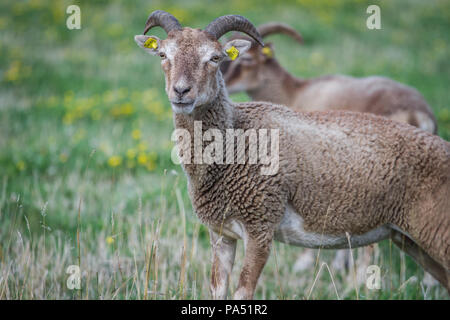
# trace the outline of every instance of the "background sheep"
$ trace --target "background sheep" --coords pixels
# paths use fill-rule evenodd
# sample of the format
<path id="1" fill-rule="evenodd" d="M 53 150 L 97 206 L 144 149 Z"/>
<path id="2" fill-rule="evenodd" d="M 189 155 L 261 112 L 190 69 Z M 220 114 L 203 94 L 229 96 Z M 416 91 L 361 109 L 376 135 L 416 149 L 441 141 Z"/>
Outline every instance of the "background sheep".
<path id="1" fill-rule="evenodd" d="M 285 70 L 274 57 L 274 50 L 272 45 L 261 48 L 258 44 L 247 37 L 237 35 L 233 38 L 244 38 L 252 42 L 252 48 L 245 55 L 230 63 L 225 64 L 222 68 L 228 91 L 234 93 L 245 90 L 254 101 L 268 101 L 288 106 L 295 110 L 302 111 L 343 110 L 371 113 L 384 116 L 394 120 L 410 124 L 432 133 L 437 133 L 437 123 L 431 109 L 422 96 L 416 89 L 402 84 L 385 77 L 373 76 L 362 78 L 356 78 L 344 75 L 330 75 L 306 79 L 295 77 Z M 301 44 L 303 41 L 301 35 L 287 25 L 278 23 L 270 23 L 259 26 L 259 31 L 263 37 L 278 33 L 287 34 Z"/>

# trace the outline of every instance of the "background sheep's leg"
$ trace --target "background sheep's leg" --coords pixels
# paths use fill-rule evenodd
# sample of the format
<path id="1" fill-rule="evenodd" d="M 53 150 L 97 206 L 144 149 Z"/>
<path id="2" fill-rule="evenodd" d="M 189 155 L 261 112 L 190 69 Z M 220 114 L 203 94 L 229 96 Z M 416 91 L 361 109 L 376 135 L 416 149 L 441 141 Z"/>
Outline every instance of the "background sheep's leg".
<path id="1" fill-rule="evenodd" d="M 210 239 L 212 250 L 212 259 L 211 282 L 211 293 L 213 299 L 226 299 L 227 295 L 229 280 L 229 276 L 232 270 L 235 258 L 236 246 L 237 240 L 226 237 L 210 230 Z"/>
<path id="2" fill-rule="evenodd" d="M 392 241 L 401 249 L 411 256 L 414 260 L 428 272 L 446 288 L 450 293 L 450 282 L 447 276 L 448 271 L 444 270 L 446 269 L 433 259 L 415 243 L 415 242 L 405 235 L 397 231 L 392 230 L 391 237 Z"/>
<path id="3" fill-rule="evenodd" d="M 351 260 L 350 249 L 339 249 L 341 250 L 336 250 L 336 254 L 332 262 L 332 265 L 333 269 L 342 271 L 343 270 L 349 271 L 352 262 Z"/>
<path id="4" fill-rule="evenodd" d="M 245 300 L 252 299 L 253 297 L 257 282 L 269 256 L 272 242 L 272 238 L 261 241 L 249 237 L 246 242 L 245 247 L 245 255 L 244 264 L 240 276 L 238 287 L 234 295 L 234 299 L 239 300 Z"/>

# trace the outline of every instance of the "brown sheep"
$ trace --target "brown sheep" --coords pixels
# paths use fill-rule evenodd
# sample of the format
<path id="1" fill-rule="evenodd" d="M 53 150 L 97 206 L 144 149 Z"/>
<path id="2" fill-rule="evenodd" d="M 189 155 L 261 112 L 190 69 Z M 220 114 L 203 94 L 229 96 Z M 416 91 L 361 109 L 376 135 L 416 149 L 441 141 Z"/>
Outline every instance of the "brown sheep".
<path id="1" fill-rule="evenodd" d="M 342 248 L 364 246 L 390 237 L 449 290 L 450 243 L 450 144 L 439 137 L 411 126 L 368 114 L 338 111 L 310 113 L 296 113 L 286 107 L 267 103 L 234 103 L 229 100 L 219 65 L 229 53 L 242 54 L 251 46 L 250 41 L 235 39 L 222 46 L 218 40 L 225 33 L 232 30 L 246 33 L 262 44 L 262 40 L 255 27 L 245 17 L 234 15 L 218 17 L 203 30 L 182 27 L 174 16 L 162 11 L 155 11 L 148 18 L 144 34 L 152 27 L 160 26 L 169 34 L 164 41 L 154 36 L 136 35 L 134 41 L 148 53 L 160 56 L 166 80 L 166 91 L 174 113 L 174 123 L 177 130 L 189 133 L 191 138 L 178 141 L 183 168 L 187 176 L 189 196 L 197 216 L 210 230 L 213 252 L 211 282 L 211 290 L 214 298 L 226 299 L 230 272 L 234 262 L 237 239 L 244 239 L 245 257 L 237 289 L 234 294 L 235 299 L 252 299 L 258 279 L 269 256 L 273 240 L 314 248 Z M 267 171 L 267 162 L 252 163 L 253 145 L 245 138 L 244 159 L 237 159 L 240 149 L 235 147 L 234 138 L 226 141 L 217 138 L 232 130 L 257 130 L 260 134 L 266 130 L 273 133 L 265 146 L 271 150 L 270 167 L 273 171 Z M 199 155 L 197 148 L 208 148 L 213 134 L 215 138 L 214 161 L 209 163 L 205 154 Z M 224 145 L 227 150 L 227 162 L 219 151 Z M 229 149 L 233 155 L 231 164 L 228 158 Z M 200 145 L 196 141 L 200 133 Z"/>

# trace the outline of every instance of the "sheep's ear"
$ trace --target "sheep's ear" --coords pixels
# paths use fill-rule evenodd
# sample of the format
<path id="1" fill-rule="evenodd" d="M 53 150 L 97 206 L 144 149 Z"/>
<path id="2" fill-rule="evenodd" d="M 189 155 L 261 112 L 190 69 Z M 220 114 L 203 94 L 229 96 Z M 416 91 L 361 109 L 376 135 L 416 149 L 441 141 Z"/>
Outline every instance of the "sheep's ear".
<path id="1" fill-rule="evenodd" d="M 137 35 L 134 38 L 137 44 L 147 52 L 153 55 L 158 55 L 160 46 L 161 46 L 161 40 L 157 37 L 155 36 Z"/>
<path id="2" fill-rule="evenodd" d="M 225 53 L 229 58 L 229 59 L 234 60 L 239 56 L 243 55 L 246 51 L 250 49 L 251 46 L 251 42 L 247 40 L 241 39 L 236 39 L 228 42 L 223 46 L 223 49 Z"/>

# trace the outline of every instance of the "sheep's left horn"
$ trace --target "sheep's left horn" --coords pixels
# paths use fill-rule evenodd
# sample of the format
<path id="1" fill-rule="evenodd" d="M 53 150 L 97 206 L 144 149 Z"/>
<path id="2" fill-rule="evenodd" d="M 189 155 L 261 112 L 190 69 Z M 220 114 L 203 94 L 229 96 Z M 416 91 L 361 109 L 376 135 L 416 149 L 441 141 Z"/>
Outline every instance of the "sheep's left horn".
<path id="1" fill-rule="evenodd" d="M 294 29 L 288 25 L 283 23 L 275 22 L 270 22 L 272 23 L 267 23 L 259 26 L 257 29 L 260 34 L 263 38 L 270 35 L 275 34 L 285 34 L 291 37 L 301 44 L 303 43 L 303 39 L 301 35 Z"/>
<path id="2" fill-rule="evenodd" d="M 217 18 L 210 23 L 204 30 L 210 34 L 216 39 L 218 39 L 226 33 L 230 31 L 239 31 L 245 33 L 250 36 L 254 39 L 262 46 L 264 46 L 262 38 L 253 24 L 249 20 L 242 16 L 238 15 L 225 15 Z"/>
<path id="3" fill-rule="evenodd" d="M 143 34 L 147 34 L 148 30 L 156 26 L 159 26 L 164 29 L 166 33 L 168 33 L 173 30 L 178 30 L 182 29 L 182 27 L 178 20 L 172 15 L 170 13 L 160 10 L 158 10 L 151 13 L 146 22 L 145 30 L 144 30 Z"/>

